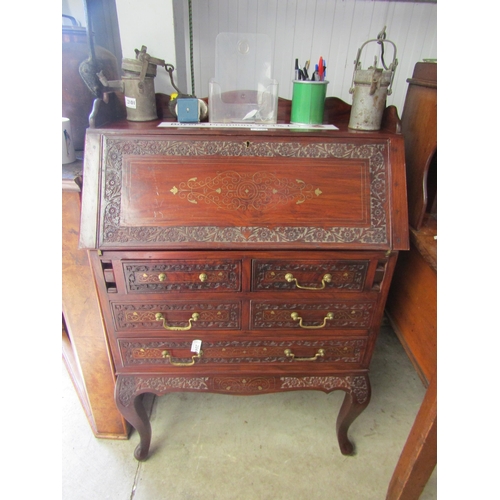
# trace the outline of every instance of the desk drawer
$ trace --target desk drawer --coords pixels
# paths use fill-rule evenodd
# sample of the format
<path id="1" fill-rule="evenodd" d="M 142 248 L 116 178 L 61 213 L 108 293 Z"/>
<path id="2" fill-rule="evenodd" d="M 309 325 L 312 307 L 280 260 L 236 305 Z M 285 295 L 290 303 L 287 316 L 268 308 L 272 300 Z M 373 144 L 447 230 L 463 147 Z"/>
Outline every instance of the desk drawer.
<path id="1" fill-rule="evenodd" d="M 214 292 L 241 291 L 241 261 L 235 260 L 221 260 L 213 261 L 200 259 L 198 260 L 181 260 L 127 261 L 123 262 L 123 267 L 126 289 L 128 293 L 143 293 L 180 292 L 207 291 Z"/>
<path id="2" fill-rule="evenodd" d="M 376 302 L 367 300 L 355 300 L 351 301 L 343 300 L 344 301 L 312 302 L 303 301 L 299 302 L 257 301 L 251 301 L 251 328 L 257 330 L 270 328 L 274 330 L 286 329 L 309 330 L 316 331 L 338 329 L 360 329 L 364 330 L 370 328 L 373 316 L 376 310 Z"/>
<path id="3" fill-rule="evenodd" d="M 118 302 L 110 303 L 116 331 L 126 331 L 152 330 L 160 332 L 175 332 L 191 330 L 196 331 L 201 331 L 227 329 L 241 329 L 241 301 L 207 301 L 198 301 L 138 302 Z"/>
<path id="4" fill-rule="evenodd" d="M 186 367 L 198 365 L 254 364 L 259 363 L 266 364 L 277 363 L 281 364 L 314 363 L 346 363 L 352 365 L 357 365 L 361 363 L 366 349 L 367 338 L 354 338 L 295 340 L 286 339 L 274 340 L 228 340 L 202 341 L 200 356 L 191 351 L 192 341 L 196 338 L 193 334 L 189 340 L 123 339 L 118 340 L 119 350 L 123 367 L 130 367 L 149 366 L 170 368 L 174 366 Z"/>
<path id="5" fill-rule="evenodd" d="M 295 263 L 288 260 L 265 260 L 255 259 L 252 264 L 252 290 L 258 291 L 265 290 L 279 290 L 283 291 L 296 290 L 302 290 L 317 291 L 322 290 L 326 292 L 334 290 L 349 291 L 363 291 L 370 260 L 309 260 L 302 263 Z"/>

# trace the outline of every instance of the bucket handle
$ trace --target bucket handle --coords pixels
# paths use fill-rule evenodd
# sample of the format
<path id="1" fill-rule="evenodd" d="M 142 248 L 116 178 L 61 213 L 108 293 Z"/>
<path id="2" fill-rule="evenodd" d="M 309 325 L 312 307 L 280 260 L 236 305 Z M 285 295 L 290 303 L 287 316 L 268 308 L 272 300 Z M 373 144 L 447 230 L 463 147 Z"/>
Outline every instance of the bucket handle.
<path id="1" fill-rule="evenodd" d="M 136 59 L 141 61 L 142 63 L 139 79 L 142 82 L 144 82 L 149 64 L 164 67 L 165 65 L 165 61 L 151 56 L 147 53 L 147 47 L 143 45 L 141 48 L 141 50 L 135 49 Z"/>
<path id="2" fill-rule="evenodd" d="M 358 50 L 356 59 L 354 62 L 355 68 L 353 73 L 353 77 L 350 90 L 349 89 L 350 94 L 354 92 L 354 84 L 355 74 L 356 70 L 360 69 L 360 61 L 361 53 L 364 47 L 368 44 L 374 42 L 378 43 L 381 47 L 381 62 L 384 69 L 391 72 L 391 78 L 390 83 L 388 87 L 388 96 L 393 92 L 391 88 L 393 81 L 394 77 L 394 73 L 398 64 L 398 61 L 396 57 L 397 51 L 396 45 L 391 41 L 386 39 L 386 34 L 385 32 L 386 28 L 384 25 L 384 28 L 378 35 L 376 39 L 372 39 L 364 42 Z M 394 50 L 393 59 L 392 63 L 387 67 L 384 60 L 384 43 L 388 43 L 392 45 Z"/>

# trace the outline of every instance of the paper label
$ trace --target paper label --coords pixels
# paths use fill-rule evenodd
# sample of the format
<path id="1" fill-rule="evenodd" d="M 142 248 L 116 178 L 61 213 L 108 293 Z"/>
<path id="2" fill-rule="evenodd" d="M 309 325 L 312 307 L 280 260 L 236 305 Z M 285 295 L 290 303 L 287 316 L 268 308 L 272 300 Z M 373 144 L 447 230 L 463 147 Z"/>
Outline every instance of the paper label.
<path id="1" fill-rule="evenodd" d="M 137 109 L 136 108 L 136 98 L 129 97 L 125 96 L 125 104 L 127 108 Z"/>
<path id="2" fill-rule="evenodd" d="M 191 352 L 193 352 L 197 354 L 199 354 L 201 350 L 202 341 L 200 340 L 193 340 L 191 348 Z"/>
<path id="3" fill-rule="evenodd" d="M 264 131 L 278 129 L 303 130 L 313 129 L 316 130 L 339 130 L 338 127 L 331 124 L 311 124 L 307 125 L 303 124 L 278 124 L 263 123 L 263 124 L 251 122 L 252 123 L 220 123 L 204 122 L 198 123 L 176 122 L 161 122 L 158 127 L 184 128 L 188 127 L 203 128 L 249 128 L 253 130 L 262 130 Z"/>

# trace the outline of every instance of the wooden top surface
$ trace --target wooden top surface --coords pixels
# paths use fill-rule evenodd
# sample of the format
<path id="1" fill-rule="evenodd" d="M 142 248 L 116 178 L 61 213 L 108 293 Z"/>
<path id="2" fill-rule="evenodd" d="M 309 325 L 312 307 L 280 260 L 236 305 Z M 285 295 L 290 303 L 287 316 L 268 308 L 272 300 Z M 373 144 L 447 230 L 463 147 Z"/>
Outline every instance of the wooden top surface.
<path id="1" fill-rule="evenodd" d="M 161 134 L 175 133 L 179 129 L 165 128 L 157 128 L 161 122 L 173 122 L 178 121 L 169 108 L 170 96 L 163 94 L 156 94 L 156 104 L 158 116 L 158 120 L 143 122 L 134 122 L 126 119 L 126 113 L 120 93 L 114 93 L 108 97 L 108 105 L 103 102 L 96 106 L 97 111 L 91 121 L 91 127 L 89 131 L 96 129 L 123 133 L 142 134 L 146 133 Z M 294 131 L 280 129 L 264 131 L 265 135 L 270 136 L 288 134 L 329 135 L 348 135 L 354 137 L 380 138 L 386 134 L 401 134 L 401 123 L 396 106 L 387 106 L 382 117 L 381 129 L 377 131 L 363 131 L 347 129 L 350 117 L 351 105 L 335 97 L 327 97 L 325 103 L 324 124 L 332 124 L 338 127 L 338 131 L 310 129 Z M 200 134 L 217 135 L 223 130 L 225 135 L 242 134 L 241 128 L 190 128 L 188 133 L 194 135 Z M 291 106 L 291 100 L 279 98 L 278 105 L 277 124 L 290 124 Z M 260 131 L 253 132 L 248 129 L 242 129 L 249 134 L 264 134 Z M 180 130 L 184 133 L 186 128 Z"/>

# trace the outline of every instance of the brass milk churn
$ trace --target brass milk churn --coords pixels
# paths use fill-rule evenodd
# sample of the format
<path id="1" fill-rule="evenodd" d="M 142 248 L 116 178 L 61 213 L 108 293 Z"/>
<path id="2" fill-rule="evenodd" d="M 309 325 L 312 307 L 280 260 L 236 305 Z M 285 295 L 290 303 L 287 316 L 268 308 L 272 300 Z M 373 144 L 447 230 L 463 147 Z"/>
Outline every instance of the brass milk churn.
<path id="1" fill-rule="evenodd" d="M 391 87 L 398 62 L 396 58 L 396 47 L 394 43 L 385 39 L 385 27 L 376 39 L 366 41 L 359 49 L 357 55 L 351 88 L 349 91 L 353 96 L 349 125 L 349 129 L 373 131 L 380 129 L 384 110 L 386 106 L 386 97 L 392 93 Z M 374 42 L 380 45 L 380 57 L 383 68 L 377 67 L 377 56 L 375 56 L 374 65 L 365 70 L 361 69 L 361 64 L 360 59 L 363 48 L 368 44 Z M 384 43 L 392 44 L 394 53 L 392 63 L 387 67 L 384 58 Z"/>
<path id="2" fill-rule="evenodd" d="M 163 60 L 151 57 L 146 51 L 148 47 L 142 46 L 140 51 L 135 49 L 136 55 L 136 59 L 123 59 L 122 64 L 123 75 L 121 81 L 107 81 L 103 75 L 99 74 L 99 78 L 102 84 L 109 89 L 115 89 L 121 91 L 125 97 L 125 105 L 127 113 L 127 120 L 140 122 L 155 120 L 158 118 L 156 106 L 154 83 L 154 78 L 157 72 L 157 66 L 165 66 L 165 61 Z"/>

